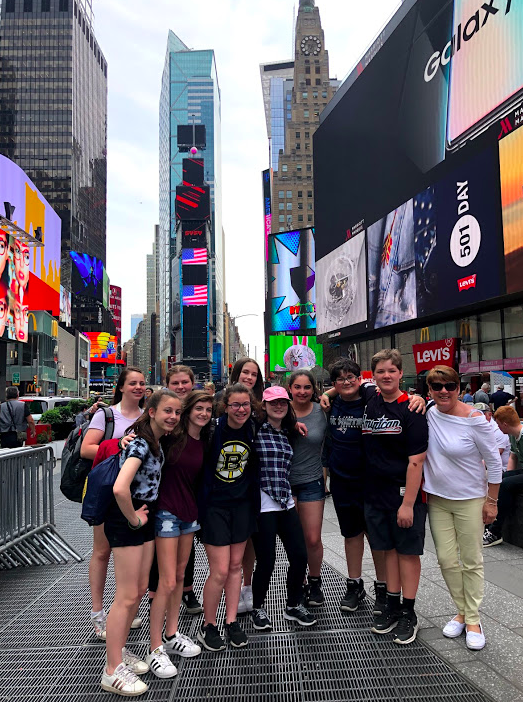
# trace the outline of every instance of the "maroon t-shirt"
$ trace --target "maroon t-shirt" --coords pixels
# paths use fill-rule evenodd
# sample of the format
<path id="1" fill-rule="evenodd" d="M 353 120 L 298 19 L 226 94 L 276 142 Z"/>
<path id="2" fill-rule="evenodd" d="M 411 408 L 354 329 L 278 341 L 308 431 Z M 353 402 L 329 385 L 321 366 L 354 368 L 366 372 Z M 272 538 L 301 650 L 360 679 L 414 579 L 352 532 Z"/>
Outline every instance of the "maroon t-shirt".
<path id="1" fill-rule="evenodd" d="M 195 484 L 203 465 L 203 442 L 188 436 L 186 446 L 178 457 L 175 449 L 173 453 L 175 457 L 168 457 L 163 467 L 157 506 L 157 510 L 166 510 L 185 522 L 194 522 L 198 516 L 195 489 Z"/>

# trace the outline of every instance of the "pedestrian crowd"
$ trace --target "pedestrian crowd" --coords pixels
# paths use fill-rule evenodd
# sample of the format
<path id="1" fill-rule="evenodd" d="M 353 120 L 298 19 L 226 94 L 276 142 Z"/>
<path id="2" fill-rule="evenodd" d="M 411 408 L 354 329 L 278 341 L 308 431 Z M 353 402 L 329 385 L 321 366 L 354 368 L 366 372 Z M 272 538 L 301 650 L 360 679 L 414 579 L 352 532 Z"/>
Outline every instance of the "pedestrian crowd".
<path id="1" fill-rule="evenodd" d="M 329 369 L 333 388 L 321 396 L 310 370 L 293 371 L 285 386 L 264 387 L 259 365 L 251 357 L 238 360 L 233 368 L 229 385 L 216 395 L 214 385 L 197 391 L 191 368 L 177 365 L 168 372 L 164 390 L 146 392 L 145 376 L 138 368 L 128 367 L 120 374 L 111 408 L 113 437 L 106 441 L 107 410 L 95 411 L 81 445 L 81 457 L 96 466 L 118 454 L 119 469 L 102 522 L 94 526 L 89 578 L 92 601 L 91 623 L 96 636 L 106 641 L 107 657 L 101 680 L 102 689 L 125 696 L 139 696 L 149 689 L 140 676 L 149 672 L 163 679 L 178 674 L 171 656 L 196 657 L 202 652 L 245 647 L 249 642 L 238 615 L 251 616 L 254 630 L 271 631 L 273 615 L 266 600 L 276 560 L 276 536 L 280 538 L 288 560 L 284 618 L 304 627 L 314 626 L 325 598 L 338 597 L 341 611 L 355 612 L 367 595 L 361 571 L 365 538 L 369 542 L 375 567 L 372 633 L 381 636 L 391 633 L 394 643 L 406 646 L 414 641 L 419 627 L 415 606 L 421 568 L 427 513 L 441 571 L 456 607 L 456 615 L 442 629 L 446 637 L 465 635 L 468 649 L 483 649 L 485 638 L 479 615 L 484 585 L 482 547 L 502 542 L 501 527 L 523 478 L 517 459 L 523 459 L 522 429 L 518 415 L 509 404 L 499 405 L 493 417 L 490 402 L 471 405 L 460 399 L 459 375 L 447 366 L 436 366 L 426 376 L 431 400 L 401 390 L 402 360 L 399 351 L 385 348 L 372 358 L 373 382 L 363 382 L 358 364 L 341 358 Z M 324 466 L 328 468 L 332 498 L 344 540 L 348 575 L 344 593 L 324 592 L 321 577 L 323 550 L 321 535 L 325 494 Z M 150 649 L 143 661 L 125 645 L 130 629 L 143 625 L 137 611 L 145 594 L 149 593 Z M 193 588 L 195 536 L 204 546 L 209 566 L 201 604 Z M 191 614 L 204 614 L 195 642 L 178 628 L 181 605 Z M 116 592 L 108 613 L 104 607 L 104 591 L 111 552 L 114 560 Z M 223 594 L 226 600 L 223 627 L 216 615 Z"/>

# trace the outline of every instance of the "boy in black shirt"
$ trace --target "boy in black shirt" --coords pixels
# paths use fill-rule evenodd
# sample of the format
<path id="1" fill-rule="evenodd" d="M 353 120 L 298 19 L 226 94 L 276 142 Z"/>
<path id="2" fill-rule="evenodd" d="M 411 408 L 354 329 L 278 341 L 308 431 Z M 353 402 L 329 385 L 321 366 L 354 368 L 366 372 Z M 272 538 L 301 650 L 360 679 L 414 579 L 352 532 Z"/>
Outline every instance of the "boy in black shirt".
<path id="1" fill-rule="evenodd" d="M 378 634 L 386 634 L 396 627 L 394 643 L 407 644 L 415 640 L 418 627 L 414 606 L 420 574 L 425 532 L 426 506 L 422 500 L 421 486 L 423 465 L 428 443 L 428 429 L 425 416 L 407 411 L 409 396 L 398 388 L 403 374 L 401 354 L 395 349 L 385 349 L 374 355 L 371 366 L 380 393 L 371 398 L 367 404 L 362 427 L 366 456 L 365 495 L 365 516 L 369 541 L 373 550 L 384 550 L 386 559 L 387 605 L 382 613 L 375 616 L 372 631 Z M 403 591 L 403 603 L 399 602 Z"/>

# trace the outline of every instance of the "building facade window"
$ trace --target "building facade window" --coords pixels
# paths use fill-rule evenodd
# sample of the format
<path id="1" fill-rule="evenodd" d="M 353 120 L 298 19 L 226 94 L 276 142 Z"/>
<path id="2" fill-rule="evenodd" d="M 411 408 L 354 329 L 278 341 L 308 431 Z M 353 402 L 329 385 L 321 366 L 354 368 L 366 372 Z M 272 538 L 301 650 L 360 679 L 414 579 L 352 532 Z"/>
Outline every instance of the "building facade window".
<path id="1" fill-rule="evenodd" d="M 292 198 L 292 192 L 291 190 L 287 190 L 286 193 L 286 197 L 288 198 Z"/>
<path id="2" fill-rule="evenodd" d="M 302 222 L 304 221 L 303 216 L 304 215 L 298 215 L 298 222 Z"/>
<path id="3" fill-rule="evenodd" d="M 283 215 L 279 215 L 279 222 L 283 223 L 284 221 L 285 223 L 285 216 Z"/>

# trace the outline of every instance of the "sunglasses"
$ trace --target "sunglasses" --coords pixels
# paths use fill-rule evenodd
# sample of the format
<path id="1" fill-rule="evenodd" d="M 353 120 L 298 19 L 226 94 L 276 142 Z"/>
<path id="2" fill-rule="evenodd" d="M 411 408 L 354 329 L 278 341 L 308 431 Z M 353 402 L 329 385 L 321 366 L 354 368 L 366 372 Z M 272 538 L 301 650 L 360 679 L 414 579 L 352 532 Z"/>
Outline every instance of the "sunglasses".
<path id="1" fill-rule="evenodd" d="M 442 383 L 435 382 L 431 384 L 431 389 L 437 392 L 441 391 L 443 388 L 449 392 L 451 392 L 455 391 L 458 387 L 457 383 L 454 382 Z"/>

